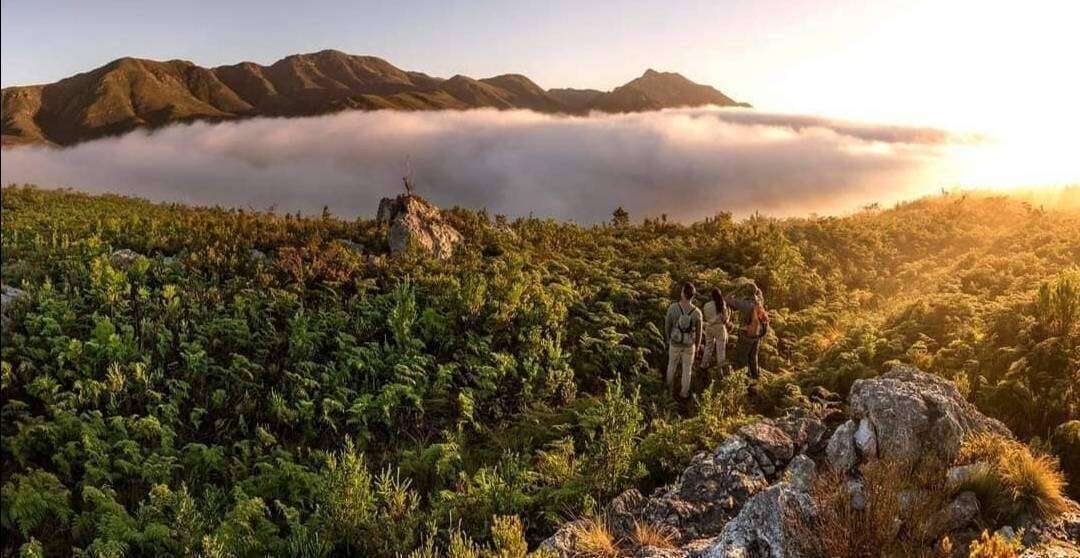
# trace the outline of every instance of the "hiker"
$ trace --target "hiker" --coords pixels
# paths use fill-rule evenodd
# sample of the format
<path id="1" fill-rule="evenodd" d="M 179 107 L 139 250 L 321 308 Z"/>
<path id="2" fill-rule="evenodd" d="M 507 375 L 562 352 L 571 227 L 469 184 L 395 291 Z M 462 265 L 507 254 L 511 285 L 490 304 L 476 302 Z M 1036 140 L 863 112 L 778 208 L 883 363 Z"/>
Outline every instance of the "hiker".
<path id="1" fill-rule="evenodd" d="M 752 296 L 744 298 L 737 298 L 733 295 L 729 295 L 726 299 L 727 304 L 741 313 L 741 325 L 738 331 L 738 339 L 736 345 L 735 365 L 738 369 L 746 365 L 751 379 L 757 379 L 759 375 L 758 353 L 761 339 L 767 332 L 769 320 L 765 307 L 762 291 L 755 285 L 751 284 Z"/>
<path id="2" fill-rule="evenodd" d="M 728 325 L 730 321 L 730 310 L 724 298 L 721 289 L 713 288 L 710 294 L 712 299 L 704 305 L 702 309 L 704 320 L 704 352 L 701 362 L 701 369 L 707 369 L 713 364 L 714 358 L 716 366 L 721 370 L 726 364 L 726 348 L 728 340 Z"/>
<path id="3" fill-rule="evenodd" d="M 667 311 L 665 319 L 665 333 L 669 348 L 669 357 L 666 375 L 666 383 L 669 390 L 673 388 L 676 369 L 682 365 L 680 398 L 686 399 L 689 395 L 690 386 L 695 353 L 702 340 L 702 312 L 692 303 L 697 290 L 691 282 L 685 282 L 681 289 L 680 300 L 671 304 Z"/>

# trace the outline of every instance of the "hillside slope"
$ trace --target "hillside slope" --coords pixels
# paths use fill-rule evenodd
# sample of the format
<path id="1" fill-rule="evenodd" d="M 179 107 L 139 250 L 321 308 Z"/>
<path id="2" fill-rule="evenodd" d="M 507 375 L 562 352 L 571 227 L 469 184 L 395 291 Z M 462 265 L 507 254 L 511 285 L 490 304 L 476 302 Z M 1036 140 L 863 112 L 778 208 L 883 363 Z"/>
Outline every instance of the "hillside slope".
<path id="1" fill-rule="evenodd" d="M 268 66 L 248 62 L 206 69 L 184 60 L 160 61 L 125 58 L 51 84 L 3 88 L 1 95 L 3 145 L 48 144 L 65 145 L 140 128 L 197 120 L 222 120 L 258 116 L 306 116 L 349 109 L 436 110 L 490 107 L 500 109 L 526 109 L 548 113 L 579 113 L 591 110 L 621 112 L 711 104 L 730 106 L 738 104 L 712 87 L 695 84 L 676 74 L 651 72 L 610 93 L 561 90 L 546 91 L 523 75 L 509 74 L 478 80 L 459 75 L 445 81 L 419 72 L 404 71 L 379 58 L 326 51 L 288 56 Z"/>
<path id="2" fill-rule="evenodd" d="M 927 482 L 934 506 L 907 509 L 960 512 L 944 530 L 904 529 L 920 546 L 899 556 L 943 556 L 923 550 L 949 542 L 956 558 L 980 528 L 1035 526 L 1024 515 L 1053 515 L 1064 507 L 1058 462 L 1075 499 L 1080 477 L 1080 212 L 1049 209 L 1001 196 L 945 195 L 837 217 L 733 219 L 725 213 L 694 224 L 626 219 L 589 227 L 532 217 L 510 220 L 481 211 L 450 209 L 438 213 L 462 238 L 445 261 L 428 258 L 410 241 L 394 254 L 395 209 L 381 221 L 156 204 L 122 197 L 6 186 L 2 191 L 0 420 L 0 554 L 93 555 L 122 548 L 127 556 L 405 556 L 418 548 L 513 546 L 514 552 L 458 553 L 453 556 L 515 557 L 564 530 L 566 519 L 598 513 L 629 491 L 651 496 L 633 515 L 687 556 L 694 538 L 728 534 L 726 549 L 783 534 L 779 521 L 764 522 L 778 498 L 804 498 L 784 488 L 808 462 L 843 464 L 831 490 L 855 490 L 858 477 Z M 687 279 L 700 288 L 738 293 L 750 280 L 763 290 L 772 318 L 761 349 L 762 377 L 717 369 L 694 372 L 691 402 L 676 401 L 664 384 L 664 311 Z M 983 483 L 942 493 L 944 475 L 911 475 L 874 467 L 863 457 L 939 447 L 950 450 L 934 467 L 980 464 Z M 985 421 L 984 414 L 1049 457 L 1001 441 L 954 457 L 959 432 Z M 608 556 L 630 555 L 634 525 L 614 525 Z M 898 363 L 922 369 L 917 381 L 880 376 Z M 834 531 L 888 537 L 890 529 L 851 529 Z M 908 487 L 887 483 L 865 494 L 893 494 Z M 876 556 L 871 538 L 861 551 L 824 556 Z"/>

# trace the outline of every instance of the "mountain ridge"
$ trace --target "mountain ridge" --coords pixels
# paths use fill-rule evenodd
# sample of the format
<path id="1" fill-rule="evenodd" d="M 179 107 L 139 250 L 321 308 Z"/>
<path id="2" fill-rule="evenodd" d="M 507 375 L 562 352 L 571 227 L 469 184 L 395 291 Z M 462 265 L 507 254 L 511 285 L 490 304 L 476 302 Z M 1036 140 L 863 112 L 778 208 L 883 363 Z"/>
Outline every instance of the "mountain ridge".
<path id="1" fill-rule="evenodd" d="M 585 114 L 591 111 L 614 113 L 636 112 L 683 106 L 745 106 L 712 87 L 695 83 L 679 74 L 648 69 L 642 76 L 608 92 L 598 90 L 558 88 L 545 90 L 523 74 L 510 73 L 479 79 L 458 75 L 445 79 L 414 71 L 402 70 L 382 58 L 327 50 L 289 55 L 267 66 L 247 61 L 207 68 L 182 59 L 161 61 L 123 56 L 100 67 L 47 84 L 5 87 L 1 91 L 2 146 L 33 145 L 71 145 L 96 138 L 183 122 L 231 120 L 261 116 L 309 116 L 347 110 L 461 110 L 474 108 L 525 109 L 554 114 Z"/>

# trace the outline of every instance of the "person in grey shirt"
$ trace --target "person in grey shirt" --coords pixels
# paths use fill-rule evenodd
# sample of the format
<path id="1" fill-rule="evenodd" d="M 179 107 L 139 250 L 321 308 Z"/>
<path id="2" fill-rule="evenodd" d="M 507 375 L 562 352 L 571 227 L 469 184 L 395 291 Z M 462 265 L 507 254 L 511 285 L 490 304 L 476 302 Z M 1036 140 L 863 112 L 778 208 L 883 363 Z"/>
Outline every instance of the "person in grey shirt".
<path id="1" fill-rule="evenodd" d="M 695 354 L 698 347 L 702 342 L 702 312 L 692 303 L 697 290 L 692 283 L 688 282 L 683 284 L 679 301 L 672 303 L 668 308 L 665 318 L 665 335 L 668 346 L 668 364 L 666 374 L 666 383 L 669 389 L 673 388 L 676 369 L 682 366 L 680 397 L 684 399 L 688 397 L 689 393 Z"/>

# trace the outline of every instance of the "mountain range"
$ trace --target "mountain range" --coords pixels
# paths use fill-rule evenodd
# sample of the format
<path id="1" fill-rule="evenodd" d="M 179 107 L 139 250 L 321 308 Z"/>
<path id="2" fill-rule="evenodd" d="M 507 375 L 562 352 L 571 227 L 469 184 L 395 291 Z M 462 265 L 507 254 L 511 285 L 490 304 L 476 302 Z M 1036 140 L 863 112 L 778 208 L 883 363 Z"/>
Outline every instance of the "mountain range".
<path id="1" fill-rule="evenodd" d="M 614 113 L 648 111 L 671 107 L 712 105 L 745 106 L 712 87 L 695 83 L 679 74 L 652 70 L 612 91 L 560 88 L 546 90 L 525 76 L 511 73 L 478 80 L 458 74 L 446 80 L 419 72 L 401 70 L 383 59 L 328 50 L 313 53 L 290 55 L 268 66 L 247 62 L 207 69 L 185 60 L 159 61 L 124 57 L 96 69 L 44 85 L 17 86 L 2 88 L 2 142 L 4 146 L 39 144 L 65 146 L 100 137 L 125 133 L 134 129 L 201 120 L 220 121 L 260 116 L 309 116 L 345 110 L 459 110 L 475 108 L 527 109 L 545 113 L 585 114 L 591 111 Z"/>

